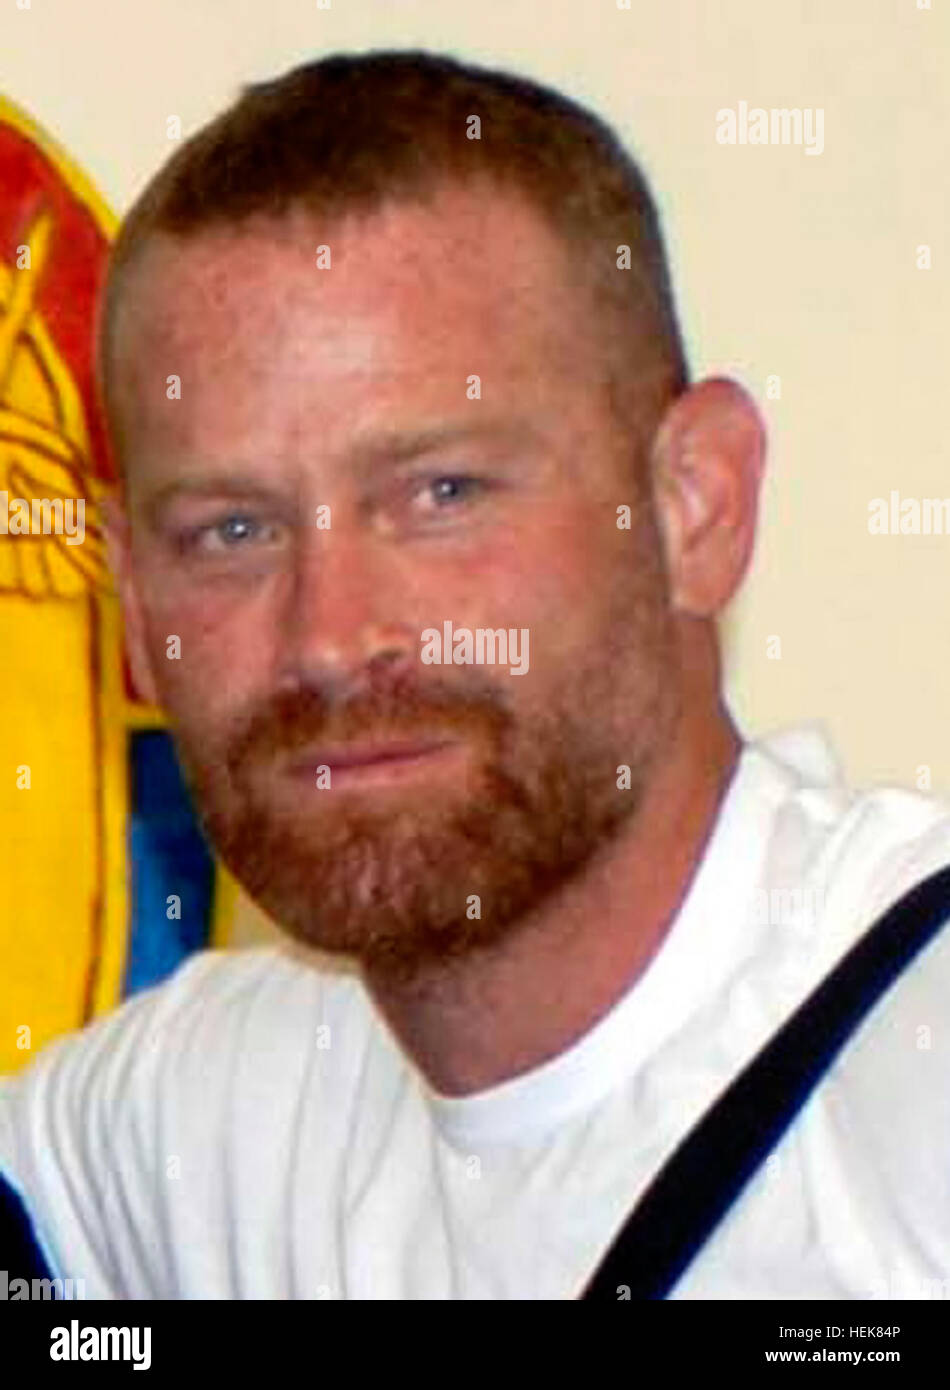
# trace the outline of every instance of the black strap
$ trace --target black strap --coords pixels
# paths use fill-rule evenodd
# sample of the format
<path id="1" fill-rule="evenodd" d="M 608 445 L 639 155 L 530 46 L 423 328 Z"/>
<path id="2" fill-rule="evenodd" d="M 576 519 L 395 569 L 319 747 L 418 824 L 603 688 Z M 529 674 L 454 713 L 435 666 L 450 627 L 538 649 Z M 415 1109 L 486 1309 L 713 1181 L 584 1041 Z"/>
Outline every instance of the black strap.
<path id="1" fill-rule="evenodd" d="M 5 1290 L 8 1290 L 14 1279 L 24 1279 L 29 1282 L 35 1279 L 50 1280 L 52 1276 L 41 1250 L 29 1215 L 18 1193 L 0 1172 L 0 1263 L 6 1275 Z M 4 1298 L 10 1295 L 5 1291 Z"/>
<path id="2" fill-rule="evenodd" d="M 774 1147 L 853 1031 L 910 961 L 933 938 L 950 915 L 950 867 L 945 867 L 914 887 L 870 928 L 683 1140 L 639 1201 L 580 1297 L 616 1301 L 627 1287 L 631 1299 L 665 1299 L 758 1167 Z"/>

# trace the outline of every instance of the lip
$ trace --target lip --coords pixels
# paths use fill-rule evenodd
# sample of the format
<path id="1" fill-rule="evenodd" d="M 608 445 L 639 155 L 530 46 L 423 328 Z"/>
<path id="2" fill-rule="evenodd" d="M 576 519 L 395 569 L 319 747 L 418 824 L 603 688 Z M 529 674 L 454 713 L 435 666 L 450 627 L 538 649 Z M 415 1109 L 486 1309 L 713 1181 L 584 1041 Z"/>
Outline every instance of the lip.
<path id="1" fill-rule="evenodd" d="M 353 780 L 370 777 L 386 779 L 412 773 L 416 768 L 460 747 L 458 740 L 445 738 L 429 738 L 408 740 L 376 741 L 331 747 L 315 748 L 302 755 L 296 755 L 290 766 L 291 773 L 313 779 L 318 768 L 326 767 L 330 769 L 331 786 L 336 785 L 338 779 Z"/>

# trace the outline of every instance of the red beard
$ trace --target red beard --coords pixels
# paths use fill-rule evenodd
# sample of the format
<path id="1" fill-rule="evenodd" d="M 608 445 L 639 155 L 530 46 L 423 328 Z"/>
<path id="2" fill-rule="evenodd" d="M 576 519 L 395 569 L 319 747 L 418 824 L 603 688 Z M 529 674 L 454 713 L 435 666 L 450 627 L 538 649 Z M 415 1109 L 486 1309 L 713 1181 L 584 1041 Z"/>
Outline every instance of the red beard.
<path id="1" fill-rule="evenodd" d="M 443 678 L 387 677 L 340 703 L 309 689 L 280 695 L 228 737 L 220 758 L 188 749 L 185 758 L 211 838 L 231 870 L 251 894 L 289 933 L 316 949 L 351 955 L 378 973 L 408 975 L 421 965 L 499 942 L 525 912 L 573 874 L 634 808 L 636 796 L 616 788 L 616 755 L 593 747 L 589 720 L 578 729 L 562 714 L 546 714 L 522 728 L 490 684 L 461 690 Z M 434 786 L 429 780 L 374 798 L 370 793 L 296 787 L 282 771 L 296 752 L 365 741 L 426 739 L 447 735 L 462 742 L 470 752 L 460 778 Z"/>

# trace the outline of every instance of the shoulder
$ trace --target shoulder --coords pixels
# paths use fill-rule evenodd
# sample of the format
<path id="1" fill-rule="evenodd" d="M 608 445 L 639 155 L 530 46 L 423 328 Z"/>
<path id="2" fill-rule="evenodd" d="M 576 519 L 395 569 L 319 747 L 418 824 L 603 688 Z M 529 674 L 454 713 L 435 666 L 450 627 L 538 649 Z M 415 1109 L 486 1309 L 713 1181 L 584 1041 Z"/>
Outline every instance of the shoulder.
<path id="1" fill-rule="evenodd" d="M 367 1047 L 377 1027 L 364 987 L 356 977 L 319 967 L 276 947 L 203 951 L 189 958 L 168 980 L 138 994 L 106 1016 L 47 1045 L 23 1072 L 0 1082 L 0 1167 L 11 1147 L 19 1150 L 8 1159 L 15 1168 L 39 1157 L 22 1152 L 26 1144 L 44 1139 L 75 1151 L 67 1157 L 94 1163 L 105 1158 L 102 1149 L 133 1127 L 153 1122 L 157 1105 L 190 1103 L 190 1109 L 200 1109 L 202 1098 L 232 1083 L 236 1074 L 269 1063 L 289 1076 L 302 1067 L 315 1047 L 349 1056 Z"/>
<path id="2" fill-rule="evenodd" d="M 946 1002 L 950 995 L 950 894 L 946 897 L 947 924 L 915 956 L 857 1026 L 804 1109 L 795 1128 L 803 1159 L 800 1179 L 808 1193 L 810 1241 L 824 1241 L 830 1263 L 854 1296 L 923 1297 L 930 1281 L 947 1279 L 950 1226 L 946 1176 L 950 1155 L 950 1035 Z M 846 784 L 827 739 L 817 729 L 804 729 L 749 745 L 747 752 L 761 796 L 765 863 L 756 920 L 756 949 L 741 978 L 775 1030 L 887 910 L 918 884 L 950 865 L 950 806 L 938 796 L 892 785 L 855 790 Z"/>
<path id="3" fill-rule="evenodd" d="M 833 932 L 835 920 L 841 922 L 844 935 L 870 922 L 918 882 L 950 863 L 950 802 L 922 791 L 887 785 L 858 790 L 847 785 L 831 743 L 819 725 L 791 729 L 748 746 L 747 755 L 758 767 L 760 780 L 771 784 L 776 811 L 771 852 L 770 877 L 808 886 L 814 896 L 815 915 Z"/>
<path id="4" fill-rule="evenodd" d="M 125 1296 L 148 1297 L 174 1286 L 182 1252 L 168 1250 L 164 1233 L 174 1221 L 196 1230 L 224 1196 L 236 1155 L 255 1174 L 283 1161 L 296 1136 L 304 1084 L 315 1084 L 320 1136 L 335 1150 L 369 1052 L 380 1031 L 359 979 L 319 967 L 275 948 L 203 952 L 191 958 L 165 983 L 143 992 L 88 1028 L 50 1043 L 24 1072 L 0 1081 L 0 1176 L 20 1197 L 51 1268 L 59 1274 L 81 1273 L 95 1297 Z M 398 1063 L 388 1054 L 380 1062 L 391 1085 L 399 1081 Z M 188 1182 L 170 1182 L 172 1161 L 190 1176 Z"/>
<path id="5" fill-rule="evenodd" d="M 761 827 L 747 834 L 749 877 L 750 911 L 737 967 L 743 993 L 753 995 L 760 1013 L 776 1028 L 885 912 L 918 884 L 950 864 L 950 806 L 938 798 L 897 786 L 855 790 L 846 785 L 826 738 L 811 728 L 794 733 L 748 746 L 745 756 L 748 783 L 756 789 L 745 801 L 744 819 Z M 919 983 L 923 976 L 950 992 L 950 954 L 927 948 L 904 972 Z"/>

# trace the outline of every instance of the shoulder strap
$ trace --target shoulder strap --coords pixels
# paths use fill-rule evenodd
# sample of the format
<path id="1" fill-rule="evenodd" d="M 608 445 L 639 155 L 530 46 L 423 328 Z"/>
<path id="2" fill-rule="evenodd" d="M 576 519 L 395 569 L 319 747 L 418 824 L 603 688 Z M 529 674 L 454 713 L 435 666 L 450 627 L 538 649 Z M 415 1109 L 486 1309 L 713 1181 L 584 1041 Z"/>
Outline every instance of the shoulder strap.
<path id="1" fill-rule="evenodd" d="M 14 1279 L 52 1279 L 52 1274 L 41 1250 L 33 1224 L 20 1195 L 0 1170 L 0 1258 L 6 1278 L 3 1297 L 7 1297 L 7 1290 Z"/>
<path id="2" fill-rule="evenodd" d="M 674 1286 L 756 1170 L 771 1151 L 855 1029 L 904 968 L 937 933 L 950 914 L 950 867 L 943 868 L 910 890 L 870 928 L 687 1135 L 639 1201 L 580 1297 L 617 1301 L 619 1286 L 629 1286 L 631 1299 L 663 1299 Z"/>

